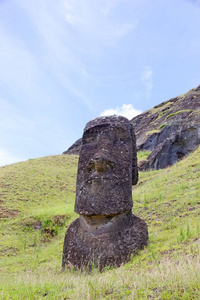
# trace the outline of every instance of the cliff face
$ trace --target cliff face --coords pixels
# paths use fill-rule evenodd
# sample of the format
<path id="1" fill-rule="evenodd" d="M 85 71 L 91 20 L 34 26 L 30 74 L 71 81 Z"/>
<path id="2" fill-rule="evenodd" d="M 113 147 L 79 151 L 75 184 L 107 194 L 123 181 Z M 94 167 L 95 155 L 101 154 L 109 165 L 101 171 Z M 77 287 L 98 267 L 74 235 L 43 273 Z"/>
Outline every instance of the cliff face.
<path id="1" fill-rule="evenodd" d="M 137 116 L 131 120 L 135 130 L 137 145 L 137 150 L 150 150 L 152 151 L 148 158 L 139 166 L 141 170 L 152 168 L 153 169 L 158 169 L 166 167 L 173 164 L 177 161 L 196 149 L 200 143 L 200 86 L 196 87 L 185 94 L 164 102 L 145 112 Z M 78 154 L 81 146 L 81 138 L 76 143 L 69 148 L 64 154 Z"/>
<path id="2" fill-rule="evenodd" d="M 131 121 L 135 129 L 138 150 L 151 150 L 151 153 L 141 168 L 144 169 L 160 169 L 173 164 L 177 161 L 196 149 L 200 143 L 200 85 L 196 88 L 191 90 L 187 93 L 162 103 L 134 118 Z"/>

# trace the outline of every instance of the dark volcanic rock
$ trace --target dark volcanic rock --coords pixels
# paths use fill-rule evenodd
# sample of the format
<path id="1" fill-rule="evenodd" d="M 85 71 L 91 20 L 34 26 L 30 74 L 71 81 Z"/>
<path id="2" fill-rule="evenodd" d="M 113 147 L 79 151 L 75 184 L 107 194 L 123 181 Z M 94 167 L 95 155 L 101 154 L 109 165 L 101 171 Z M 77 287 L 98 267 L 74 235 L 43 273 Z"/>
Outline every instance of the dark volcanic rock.
<path id="1" fill-rule="evenodd" d="M 159 169 L 173 164 L 177 161 L 196 149 L 200 143 L 200 86 L 196 87 L 185 94 L 169 100 L 160 104 L 149 110 L 137 116 L 130 121 L 133 124 L 136 136 L 137 150 L 149 150 L 153 152 L 151 154 L 146 161 L 141 164 L 140 169 L 147 169 L 151 168 L 155 169 Z M 81 140 L 79 140 L 79 144 L 75 143 L 77 146 L 72 145 L 70 152 L 78 154 L 80 150 Z"/>
<path id="2" fill-rule="evenodd" d="M 200 86 L 195 89 L 190 90 L 189 92 L 181 96 L 171 99 L 156 106 L 152 109 L 132 119 L 131 122 L 135 129 L 138 150 L 153 150 L 147 159 L 147 163 L 142 165 L 142 170 L 151 168 L 156 169 L 164 168 L 172 164 L 186 156 L 197 148 L 200 143 Z"/>
<path id="3" fill-rule="evenodd" d="M 68 265 L 72 265 L 81 268 L 84 266 L 90 269 L 93 264 L 101 270 L 107 266 L 119 267 L 121 264 L 129 261 L 131 254 L 136 255 L 139 249 L 143 249 L 146 244 L 147 244 L 148 236 L 147 226 L 145 222 L 139 218 L 133 215 L 131 211 L 121 215 L 113 216 L 111 221 L 106 220 L 101 226 L 97 220 L 98 226 L 95 227 L 95 217 L 93 220 L 93 226 L 85 226 L 80 223 L 86 222 L 81 220 L 81 217 L 75 220 L 70 226 L 65 237 L 63 252 L 63 266 Z"/>
<path id="4" fill-rule="evenodd" d="M 146 165 L 143 166 L 143 170 L 151 168 L 154 169 L 159 169 L 164 168 L 170 165 L 172 165 L 177 161 L 183 158 L 192 152 L 197 148 L 200 143 L 200 127 L 196 127 L 194 126 L 183 127 L 169 135 L 163 142 L 158 144 L 149 156 Z"/>
<path id="5" fill-rule="evenodd" d="M 79 139 L 70 147 L 65 151 L 61 154 L 68 154 L 79 155 L 82 142 L 82 139 L 81 138 Z"/>
<path id="6" fill-rule="evenodd" d="M 101 117 L 87 123 L 83 135 L 78 167 L 76 193 L 75 212 L 79 213 L 79 218 L 72 223 L 66 233 L 63 250 L 63 258 L 62 265 L 72 265 L 81 268 L 84 266 L 90 268 L 93 264 L 101 269 L 107 266 L 119 266 L 130 259 L 131 254 L 135 254 L 147 244 L 148 238 L 148 232 L 146 223 L 139 218 L 134 216 L 131 211 L 133 205 L 132 196 L 132 184 L 136 184 L 138 180 L 138 174 L 136 150 L 136 142 L 132 124 L 126 118 L 118 116 L 112 116 L 110 117 Z"/>

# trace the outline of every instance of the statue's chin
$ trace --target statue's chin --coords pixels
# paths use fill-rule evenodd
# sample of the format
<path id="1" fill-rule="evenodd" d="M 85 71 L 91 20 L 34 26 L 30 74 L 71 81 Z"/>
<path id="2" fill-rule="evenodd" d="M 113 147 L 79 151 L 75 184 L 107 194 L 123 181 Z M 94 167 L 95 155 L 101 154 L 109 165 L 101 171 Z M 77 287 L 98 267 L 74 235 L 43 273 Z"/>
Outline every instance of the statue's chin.
<path id="1" fill-rule="evenodd" d="M 124 187 L 118 185 L 118 184 L 111 182 L 107 185 L 96 182 L 93 182 L 92 184 L 85 186 L 80 195 L 82 199 L 85 198 L 92 198 L 99 202 L 101 201 L 106 202 L 109 200 L 107 199 L 112 199 L 112 200 L 120 197 L 121 195 L 123 198 L 124 192 Z"/>
<path id="2" fill-rule="evenodd" d="M 99 234 L 107 233 L 112 232 L 119 228 L 121 228 L 129 223 L 130 223 L 132 216 L 131 210 L 130 210 L 117 214 L 108 216 L 104 216 L 100 215 L 92 216 L 81 215 L 79 216 L 80 224 L 83 229 L 96 235 Z"/>

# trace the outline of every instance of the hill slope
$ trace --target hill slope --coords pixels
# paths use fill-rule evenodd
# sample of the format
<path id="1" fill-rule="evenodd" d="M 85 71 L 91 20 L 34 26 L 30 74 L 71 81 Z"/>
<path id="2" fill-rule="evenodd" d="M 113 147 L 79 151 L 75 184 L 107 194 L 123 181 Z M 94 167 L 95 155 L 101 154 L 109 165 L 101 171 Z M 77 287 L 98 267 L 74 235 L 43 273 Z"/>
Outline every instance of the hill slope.
<path id="1" fill-rule="evenodd" d="M 61 273 L 61 261 L 64 236 L 67 226 L 77 217 L 73 210 L 75 195 L 76 172 L 78 157 L 66 155 L 47 157 L 11 165 L 0 168 L 0 216 L 1 220 L 0 231 L 0 299 L 7 299 L 69 299 L 200 299 L 200 276 L 199 272 L 200 264 L 199 248 L 200 244 L 200 203 L 199 199 L 200 189 L 200 147 L 192 154 L 172 167 L 161 170 L 140 173 L 140 179 L 138 185 L 133 187 L 133 213 L 142 218 L 148 223 L 150 239 L 149 245 L 128 263 L 118 269 L 106 270 L 101 273 L 94 269 L 91 274 L 82 273 L 72 269 Z"/>

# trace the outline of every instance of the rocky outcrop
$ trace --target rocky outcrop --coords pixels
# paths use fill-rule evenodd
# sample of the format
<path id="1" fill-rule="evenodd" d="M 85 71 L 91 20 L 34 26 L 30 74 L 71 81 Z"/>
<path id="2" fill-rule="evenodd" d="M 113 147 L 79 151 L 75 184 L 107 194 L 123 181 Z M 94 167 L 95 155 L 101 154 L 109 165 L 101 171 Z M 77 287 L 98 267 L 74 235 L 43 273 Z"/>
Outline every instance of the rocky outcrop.
<path id="1" fill-rule="evenodd" d="M 177 161 L 183 158 L 195 150 L 199 146 L 200 142 L 200 127 L 193 125 L 189 126 L 181 127 L 176 131 L 172 132 L 163 142 L 158 144 L 151 153 L 147 159 L 147 162 L 141 168 L 141 170 L 152 168 L 150 169 L 161 169 L 173 164 Z"/>
<path id="2" fill-rule="evenodd" d="M 146 163 L 143 163 L 140 168 L 142 170 L 146 170 L 150 168 L 155 169 L 165 168 L 166 167 L 173 164 L 195 150 L 200 145 L 200 85 L 196 89 L 192 89 L 187 93 L 162 103 L 134 118 L 131 121 L 135 129 L 138 150 L 148 150 L 152 151 L 147 159 Z"/>
<path id="3" fill-rule="evenodd" d="M 140 163 L 140 170 L 145 170 L 150 168 L 155 169 L 163 168 L 173 164 L 196 149 L 200 143 L 200 86 L 196 87 L 185 94 L 164 102 L 137 116 L 131 120 L 135 130 L 137 146 L 137 150 L 140 151 L 148 150 L 152 151 L 147 160 Z M 78 154 L 81 146 L 81 138 L 76 143 L 69 148 L 65 153 L 72 154 Z"/>
<path id="4" fill-rule="evenodd" d="M 79 139 L 71 146 L 65 151 L 61 154 L 68 154 L 79 155 L 82 142 L 82 139 L 81 138 Z"/>

